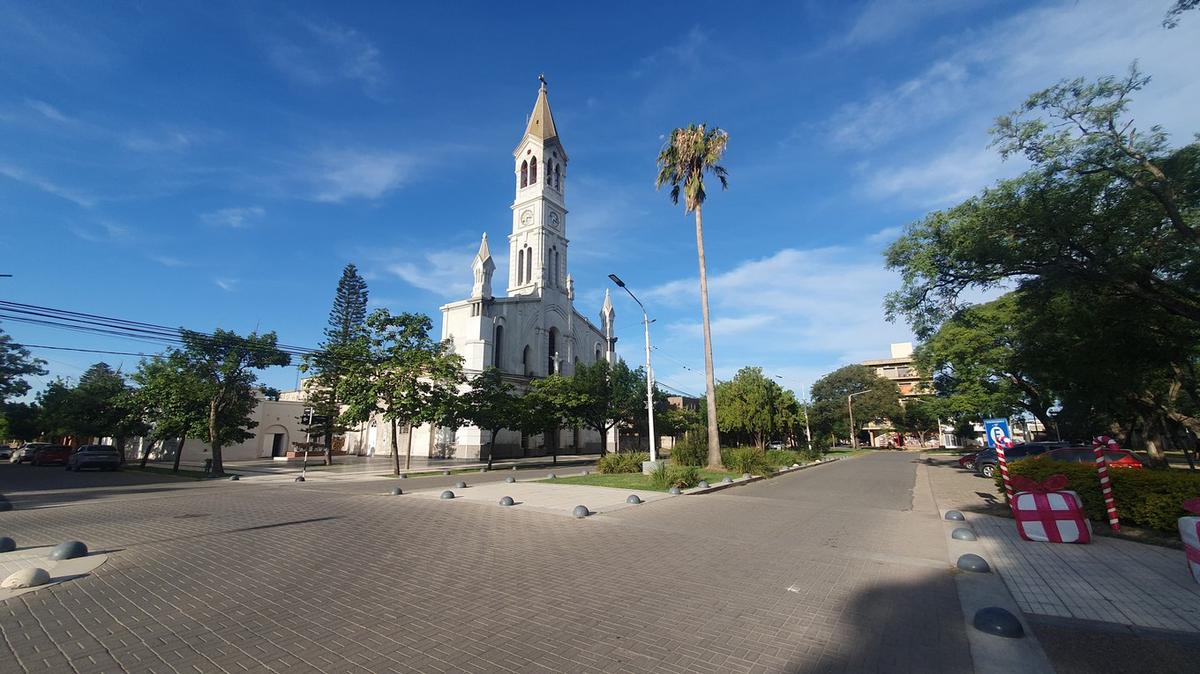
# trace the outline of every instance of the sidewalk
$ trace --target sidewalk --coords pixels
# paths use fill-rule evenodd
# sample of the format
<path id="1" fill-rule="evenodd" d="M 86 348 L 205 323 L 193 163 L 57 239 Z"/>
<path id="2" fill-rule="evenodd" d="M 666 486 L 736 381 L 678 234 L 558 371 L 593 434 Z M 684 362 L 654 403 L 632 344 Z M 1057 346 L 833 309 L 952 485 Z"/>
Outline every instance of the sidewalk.
<path id="1" fill-rule="evenodd" d="M 928 463 L 932 486 L 940 508 L 962 510 L 985 552 L 981 553 L 1003 579 L 1021 610 L 1027 614 L 1095 621 L 1111 624 L 1200 634 L 1200 584 L 1194 583 L 1187 570 L 1183 551 L 1102 536 L 1093 536 L 1092 543 L 1080 545 L 1030 542 L 1019 538 L 1014 520 L 994 514 L 1004 510 L 991 492 L 992 484 L 957 468 L 953 459 L 933 455 Z M 1094 530 L 1108 526 L 1093 522 Z"/>
<path id="2" fill-rule="evenodd" d="M 390 455 L 368 457 L 354 456 L 335 456 L 333 466 L 325 466 L 321 456 L 312 456 L 305 468 L 307 474 L 319 473 L 323 476 L 355 478 L 391 475 L 395 462 Z M 238 461 L 224 461 L 225 472 L 246 475 L 298 475 L 304 465 L 301 461 L 278 461 L 271 459 L 253 459 Z M 412 457 L 411 469 L 401 471 L 412 473 L 442 470 L 478 469 L 487 466 L 487 461 Z M 553 459 L 549 456 L 496 460 L 491 470 L 510 470 L 513 466 L 524 468 L 550 466 Z M 558 465 L 578 465 L 595 462 L 597 456 L 593 454 L 579 455 L 559 455 L 557 459 Z M 179 467 L 190 470 L 204 470 L 204 461 L 183 461 Z M 160 468 L 170 468 L 172 463 L 168 461 L 152 461 L 148 465 Z M 402 467 L 405 460 L 401 457 Z"/>

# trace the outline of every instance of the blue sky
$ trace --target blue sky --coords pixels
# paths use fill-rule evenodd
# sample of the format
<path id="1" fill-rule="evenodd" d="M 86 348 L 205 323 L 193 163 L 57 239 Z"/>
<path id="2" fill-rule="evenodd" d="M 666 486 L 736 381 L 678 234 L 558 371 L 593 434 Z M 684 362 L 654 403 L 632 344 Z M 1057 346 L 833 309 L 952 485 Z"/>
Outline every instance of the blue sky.
<path id="1" fill-rule="evenodd" d="M 341 267 L 354 261 L 367 276 L 373 305 L 429 313 L 470 290 L 470 262 L 482 232 L 501 242 L 511 227 L 512 157 L 544 71 L 560 135 L 571 159 L 568 232 L 580 311 L 595 317 L 610 273 L 619 273 L 653 313 L 658 379 L 684 392 L 703 392 L 693 221 L 653 188 L 655 156 L 670 128 L 700 120 L 728 129 L 730 190 L 712 193 L 705 210 L 717 377 L 757 364 L 797 389 L 842 364 L 886 355 L 889 342 L 911 339 L 907 328 L 883 320 L 882 295 L 898 286 L 879 253 L 904 225 L 1022 169 L 987 148 L 989 123 L 1033 91 L 1066 77 L 1121 73 L 1135 58 L 1155 79 L 1133 107 L 1138 122 L 1163 124 L 1179 143 L 1199 130 L 1200 82 L 1192 72 L 1200 54 L 1200 14 L 1168 32 L 1159 26 L 1169 1 L 1024 3 L 980 0 L 747 3 L 300 3 L 29 3 L 0 0 L 0 250 L 4 250 L 0 296 L 15 301 L 198 329 L 275 330 L 287 344 L 317 344 Z M 5 323 L 18 342 L 125 351 L 155 350 L 152 345 Z M 617 296 L 620 351 L 628 361 L 640 363 L 640 326 L 631 300 Z M 55 376 L 77 377 L 97 356 L 40 350 Z M 265 381 L 285 389 L 295 384 L 295 368 L 266 373 Z M 136 357 L 103 357 L 130 370 Z"/>

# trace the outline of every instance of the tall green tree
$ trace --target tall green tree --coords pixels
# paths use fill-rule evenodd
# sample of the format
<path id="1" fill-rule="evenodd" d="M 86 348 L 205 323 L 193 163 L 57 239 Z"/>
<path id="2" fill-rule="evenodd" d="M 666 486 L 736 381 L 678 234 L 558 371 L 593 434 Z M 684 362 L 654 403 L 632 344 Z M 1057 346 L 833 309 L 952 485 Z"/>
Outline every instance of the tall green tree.
<path id="1" fill-rule="evenodd" d="M 37 396 L 37 404 L 40 409 L 37 421 L 39 434 L 47 437 L 55 441 L 62 441 L 68 436 L 77 434 L 73 405 L 73 388 L 69 382 L 61 378 L 57 378 L 48 384 Z"/>
<path id="2" fill-rule="evenodd" d="M 819 433 L 838 436 L 857 437 L 864 426 L 873 421 L 881 422 L 899 417 L 902 412 L 899 403 L 899 391 L 896 382 L 877 376 L 871 368 L 861 365 L 848 365 L 826 375 L 815 382 L 811 390 L 813 402 L 813 422 Z M 851 427 L 848 396 L 860 392 L 866 392 L 855 396 L 853 403 L 854 423 Z"/>
<path id="3" fill-rule="evenodd" d="M 343 361 L 353 356 L 353 342 L 364 334 L 367 313 L 368 291 L 366 283 L 352 263 L 346 265 L 338 283 L 325 332 L 325 339 L 316 352 L 304 356 L 299 370 L 311 375 L 304 383 L 305 399 L 312 411 L 304 430 L 312 437 L 320 438 L 324 447 L 324 461 L 326 465 L 333 465 L 333 445 L 335 437 L 346 432 L 349 428 L 342 416 L 343 404 L 338 392 L 347 369 Z"/>
<path id="4" fill-rule="evenodd" d="M 427 315 L 408 313 L 393 315 L 385 309 L 377 309 L 367 317 L 365 334 L 352 342 L 348 358 L 343 361 L 346 369 L 338 391 L 346 406 L 345 419 L 352 422 L 365 422 L 378 413 L 391 425 L 391 447 L 394 459 L 394 474 L 400 474 L 398 434 L 401 425 L 408 430 L 404 470 L 411 469 L 411 446 L 413 429 L 425 423 L 446 427 L 457 427 L 461 419 L 461 407 L 458 400 L 458 388 L 464 382 L 461 357 L 453 353 L 448 342 L 438 342 L 431 338 L 432 323 Z"/>
<path id="5" fill-rule="evenodd" d="M 461 396 L 462 414 L 464 420 L 489 433 L 487 449 L 487 467 L 491 469 L 494 459 L 496 437 L 501 430 L 508 428 L 520 428 L 520 418 L 523 413 L 521 397 L 517 395 L 512 385 L 505 381 L 502 372 L 494 367 L 489 367 L 469 381 L 470 390 Z"/>
<path id="6" fill-rule="evenodd" d="M 125 445 L 129 437 L 142 435 L 147 429 L 134 398 L 132 390 L 123 375 L 103 361 L 90 366 L 81 376 L 77 384 L 71 392 L 71 404 L 74 432 L 80 435 L 93 438 L 112 437 L 123 460 L 125 456 Z"/>
<path id="7" fill-rule="evenodd" d="M 176 440 L 172 471 L 178 472 L 187 438 L 207 438 L 210 400 L 207 384 L 190 366 L 182 352 L 175 351 L 162 358 L 143 360 L 131 377 L 137 385 L 133 399 L 151 428 L 139 462 L 144 467 L 147 463 L 151 446 L 155 441 Z"/>
<path id="8" fill-rule="evenodd" d="M 179 357 L 190 377 L 194 377 L 202 387 L 207 409 L 206 437 L 212 452 L 212 475 L 224 476 L 222 447 L 255 437 L 248 431 L 258 425 L 250 416 L 258 402 L 257 370 L 275 366 L 287 366 L 290 362 L 290 356 L 278 348 L 276 335 L 273 331 L 261 335 L 256 332 L 243 336 L 231 331 L 216 329 L 211 336 L 181 328 L 182 349 L 168 357 Z"/>
<path id="9" fill-rule="evenodd" d="M 607 361 L 602 360 L 592 364 L 580 364 L 571 378 L 555 375 L 533 381 L 531 389 L 553 409 L 559 411 L 561 418 L 565 423 L 582 426 L 595 430 L 601 437 L 602 448 L 609 431 L 619 424 L 635 425 L 638 414 L 645 414 L 645 381 L 641 368 L 632 371 L 623 360 L 611 366 Z"/>
<path id="10" fill-rule="evenodd" d="M 729 432 L 747 437 L 761 450 L 774 435 L 790 432 L 795 412 L 793 396 L 790 401 L 779 384 L 765 376 L 761 368 L 745 367 L 738 371 L 731 380 L 719 383 L 716 389 L 718 422 L 722 432 Z"/>
<path id="11" fill-rule="evenodd" d="M 35 440 L 40 434 L 38 427 L 38 416 L 41 410 L 35 403 L 21 403 L 9 402 L 3 404 L 3 414 L 6 424 L 6 433 L 0 434 L 0 438 L 27 441 Z"/>
<path id="12" fill-rule="evenodd" d="M 32 357 L 28 349 L 15 343 L 10 336 L 0 329 L 0 403 L 25 394 L 31 389 L 26 377 L 31 376 L 39 376 L 47 374 L 45 367 L 46 361 Z"/>
<path id="13" fill-rule="evenodd" d="M 674 129 L 657 159 L 658 172 L 656 180 L 656 189 L 669 184 L 671 201 L 678 204 L 681 192 L 684 198 L 685 214 L 694 211 L 698 258 L 705 361 L 708 438 L 708 464 L 711 469 L 721 469 L 720 445 L 717 416 L 715 384 L 711 338 L 706 260 L 703 241 L 702 208 L 706 199 L 705 174 L 711 174 L 718 179 L 723 189 L 727 189 L 727 170 L 719 164 L 727 146 L 728 134 L 720 128 L 709 129 L 703 124 L 691 124 L 686 127 Z"/>

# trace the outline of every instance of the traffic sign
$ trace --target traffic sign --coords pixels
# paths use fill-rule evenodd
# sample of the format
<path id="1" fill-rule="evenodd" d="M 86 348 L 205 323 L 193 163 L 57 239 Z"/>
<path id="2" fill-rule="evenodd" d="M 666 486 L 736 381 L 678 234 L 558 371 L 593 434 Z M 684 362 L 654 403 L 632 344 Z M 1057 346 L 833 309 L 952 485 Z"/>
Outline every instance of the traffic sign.
<path id="1" fill-rule="evenodd" d="M 996 447 L 998 442 L 1004 443 L 1007 447 L 1011 442 L 1011 435 L 1007 419 L 985 419 L 983 423 L 988 446 L 992 448 Z"/>

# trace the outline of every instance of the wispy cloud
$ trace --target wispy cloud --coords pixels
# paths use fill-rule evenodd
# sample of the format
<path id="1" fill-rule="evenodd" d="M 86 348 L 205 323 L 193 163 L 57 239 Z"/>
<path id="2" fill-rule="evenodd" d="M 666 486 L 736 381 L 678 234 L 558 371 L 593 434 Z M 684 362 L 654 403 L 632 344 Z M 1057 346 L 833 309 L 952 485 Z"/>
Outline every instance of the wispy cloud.
<path id="1" fill-rule="evenodd" d="M 158 153 L 165 152 L 176 153 L 185 151 L 192 147 L 194 139 L 191 135 L 177 130 L 166 130 L 157 132 L 135 131 L 123 135 L 120 142 L 126 149 L 142 153 Z"/>
<path id="2" fill-rule="evenodd" d="M 101 222 L 95 225 L 71 227 L 72 233 L 84 240 L 95 243 L 123 242 L 132 239 L 132 232 L 128 227 L 110 222 Z"/>
<path id="3" fill-rule="evenodd" d="M 842 39 L 843 44 L 854 46 L 877 43 L 909 30 L 938 17 L 974 9 L 987 1 L 953 0 L 869 0 Z"/>
<path id="4" fill-rule="evenodd" d="M 961 62 L 939 61 L 923 73 L 865 101 L 846 104 L 831 118 L 829 140 L 836 147 L 867 150 L 920 128 L 927 128 L 936 125 L 963 108 L 963 98 L 968 80 L 967 66 Z"/>
<path id="5" fill-rule="evenodd" d="M 177 268 L 191 266 L 189 262 L 176 257 L 164 255 L 148 255 L 149 259 L 167 268 Z"/>
<path id="6" fill-rule="evenodd" d="M 690 68 L 699 68 L 699 59 L 709 42 L 709 34 L 698 26 L 694 26 L 673 43 L 668 44 L 641 58 L 632 74 L 635 77 L 640 77 L 652 71 L 656 71 L 665 67 L 673 67 L 681 65 Z"/>
<path id="7" fill-rule="evenodd" d="M 471 291 L 470 264 L 474 253 L 455 251 L 436 251 L 419 254 L 424 262 L 420 263 L 405 262 L 389 265 L 386 270 L 411 285 L 447 299 L 462 299 Z M 497 290 L 497 284 L 506 285 L 505 281 L 494 275 L 493 280 L 493 292 Z"/>
<path id="8" fill-rule="evenodd" d="M 240 280 L 235 278 L 225 277 L 220 277 L 213 279 L 213 283 L 222 290 L 228 292 L 235 292 L 240 284 Z"/>
<path id="9" fill-rule="evenodd" d="M 413 155 L 397 152 L 354 150 L 321 151 L 311 158 L 312 170 L 303 178 L 310 186 L 312 200 L 324 202 L 340 202 L 355 198 L 377 199 L 405 184 L 411 177 L 417 162 Z"/>
<path id="10" fill-rule="evenodd" d="M 60 185 L 14 165 L 0 163 L 0 175 L 79 205 L 86 208 L 92 207 L 95 203 L 95 199 L 88 195 Z"/>
<path id="11" fill-rule="evenodd" d="M 297 28 L 291 38 L 276 34 L 267 41 L 267 55 L 271 64 L 293 81 L 309 86 L 322 86 L 337 81 L 350 81 L 359 84 L 365 93 L 372 96 L 378 95 L 385 83 L 386 72 L 381 60 L 381 52 L 371 40 L 355 29 L 329 21 L 301 20 L 293 23 Z"/>
<path id="12" fill-rule="evenodd" d="M 868 244 L 877 245 L 889 244 L 898 238 L 904 230 L 899 226 L 889 226 L 867 236 L 866 240 Z"/>
<path id="13" fill-rule="evenodd" d="M 265 209 L 257 206 L 249 207 L 233 207 L 220 209 L 200 215 L 201 221 L 208 225 L 235 228 L 244 228 L 260 220 L 265 214 Z"/>
<path id="14" fill-rule="evenodd" d="M 25 99 L 26 106 L 38 113 L 43 117 L 51 121 L 63 124 L 74 124 L 75 120 L 67 117 L 62 112 L 52 105 L 44 101 L 33 99 Z"/>

